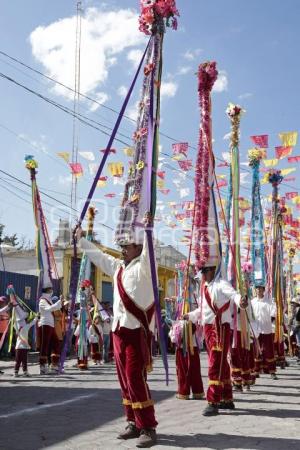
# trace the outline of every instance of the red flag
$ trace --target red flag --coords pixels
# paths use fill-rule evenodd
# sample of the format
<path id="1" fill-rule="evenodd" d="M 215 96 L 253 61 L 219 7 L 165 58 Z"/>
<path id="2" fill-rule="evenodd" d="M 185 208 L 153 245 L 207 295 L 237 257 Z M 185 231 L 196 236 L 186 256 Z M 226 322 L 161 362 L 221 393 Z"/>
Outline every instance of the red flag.
<path id="1" fill-rule="evenodd" d="M 275 150 L 276 158 L 281 159 L 291 154 L 293 149 L 293 147 L 289 146 L 290 147 L 279 146 L 274 148 L 276 149 Z"/>
<path id="2" fill-rule="evenodd" d="M 287 182 L 292 182 L 296 180 L 296 178 L 294 177 L 285 177 L 284 181 Z"/>
<path id="3" fill-rule="evenodd" d="M 173 155 L 184 154 L 182 155 L 187 156 L 188 148 L 188 143 L 186 142 L 182 142 L 184 143 L 176 143 L 172 144 Z"/>
<path id="4" fill-rule="evenodd" d="M 183 161 L 178 161 L 178 163 L 181 169 L 185 171 L 187 171 L 191 169 L 192 167 L 192 160 L 185 160 Z"/>
<path id="5" fill-rule="evenodd" d="M 116 149 L 110 149 L 109 152 L 110 153 L 116 154 Z M 101 149 L 100 151 L 101 153 L 105 153 L 106 151 L 106 149 Z"/>
<path id="6" fill-rule="evenodd" d="M 250 138 L 256 147 L 263 148 L 268 148 L 268 135 L 257 135 L 255 136 L 250 136 Z"/>
<path id="7" fill-rule="evenodd" d="M 167 195 L 170 191 L 170 189 L 159 189 L 159 190 L 162 194 Z"/>
<path id="8" fill-rule="evenodd" d="M 99 181 L 107 181 L 108 177 L 107 176 L 103 176 L 99 178 Z"/>
<path id="9" fill-rule="evenodd" d="M 218 189 L 219 188 L 227 186 L 227 184 L 228 184 L 226 180 L 222 180 L 218 183 L 217 184 Z"/>
<path id="10" fill-rule="evenodd" d="M 220 163 L 216 166 L 219 167 L 227 167 L 230 165 L 226 162 L 221 162 L 223 163 Z"/>
<path id="11" fill-rule="evenodd" d="M 298 196 L 298 192 L 287 192 L 285 195 L 286 199 L 288 199 L 289 200 L 294 198 Z"/>
<path id="12" fill-rule="evenodd" d="M 293 157 L 288 157 L 288 162 L 291 163 L 295 163 L 300 162 L 300 156 L 291 156 Z"/>
<path id="13" fill-rule="evenodd" d="M 162 179 L 166 178 L 165 177 L 165 171 L 157 171 L 157 176 Z"/>

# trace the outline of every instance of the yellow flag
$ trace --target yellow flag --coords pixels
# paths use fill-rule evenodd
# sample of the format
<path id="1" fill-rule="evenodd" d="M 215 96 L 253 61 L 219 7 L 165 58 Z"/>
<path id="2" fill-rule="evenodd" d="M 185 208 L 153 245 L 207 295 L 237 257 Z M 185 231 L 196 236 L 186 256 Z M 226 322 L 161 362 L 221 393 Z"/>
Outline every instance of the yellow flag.
<path id="1" fill-rule="evenodd" d="M 286 147 L 291 146 L 295 146 L 297 143 L 298 132 L 296 131 L 292 131 L 294 132 L 287 132 L 279 133 L 279 137 L 282 143 L 282 145 Z"/>
<path id="2" fill-rule="evenodd" d="M 267 159 L 269 160 L 264 159 L 263 161 L 265 166 L 268 167 L 273 167 L 277 165 L 279 160 L 277 159 Z"/>
<path id="3" fill-rule="evenodd" d="M 124 147 L 124 151 L 123 149 L 125 155 L 131 157 L 134 155 L 134 149 L 130 147 L 126 147 L 125 149 Z"/>
<path id="4" fill-rule="evenodd" d="M 285 176 L 297 170 L 295 169 L 297 168 L 288 168 L 286 169 L 282 169 L 281 171 L 281 175 L 284 176 Z"/>
<path id="5" fill-rule="evenodd" d="M 261 180 L 261 184 L 265 184 L 268 183 L 269 179 L 269 174 L 267 173 L 266 172 Z"/>
<path id="6" fill-rule="evenodd" d="M 165 185 L 165 181 L 160 179 L 158 179 L 157 182 L 157 186 L 159 189 L 163 189 Z"/>
<path id="7" fill-rule="evenodd" d="M 298 205 L 299 203 L 300 205 L 300 195 L 298 195 L 298 196 L 293 198 L 292 201 L 294 203 Z"/>
<path id="8" fill-rule="evenodd" d="M 224 174 L 221 174 L 217 175 L 218 180 L 219 179 L 222 179 L 226 178 L 226 175 Z"/>
<path id="9" fill-rule="evenodd" d="M 106 185 L 106 181 L 104 180 L 98 180 L 97 185 L 97 187 L 105 187 Z"/>
<path id="10" fill-rule="evenodd" d="M 57 155 L 58 156 L 65 160 L 65 162 L 67 162 L 68 164 L 70 157 L 70 153 L 68 152 L 58 152 Z"/>
<path id="11" fill-rule="evenodd" d="M 123 176 L 124 168 L 123 163 L 119 162 L 115 163 L 109 163 L 108 165 L 108 169 L 111 175 L 114 176 Z"/>

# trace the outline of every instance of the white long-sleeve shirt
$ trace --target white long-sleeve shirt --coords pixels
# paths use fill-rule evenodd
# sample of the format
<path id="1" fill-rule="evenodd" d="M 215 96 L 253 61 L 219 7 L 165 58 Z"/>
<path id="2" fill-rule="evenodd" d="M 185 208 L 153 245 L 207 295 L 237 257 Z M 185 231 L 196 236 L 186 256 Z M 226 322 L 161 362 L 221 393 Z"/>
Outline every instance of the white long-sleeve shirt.
<path id="1" fill-rule="evenodd" d="M 251 303 L 257 327 L 257 332 L 260 334 L 268 334 L 272 333 L 272 322 L 271 318 L 276 316 L 276 304 L 266 297 L 262 298 L 254 297 L 251 301 Z"/>
<path id="2" fill-rule="evenodd" d="M 28 336 L 30 328 L 36 324 L 37 320 L 37 318 L 36 318 L 32 320 L 32 321 L 21 326 L 17 331 L 16 349 L 30 349 L 30 346 L 28 342 Z"/>
<path id="3" fill-rule="evenodd" d="M 114 291 L 113 314 L 112 331 L 115 331 L 118 325 L 130 329 L 135 329 L 140 328 L 140 322 L 131 314 L 125 309 L 119 293 L 117 282 L 117 277 L 120 267 L 123 267 L 122 282 L 125 290 L 132 300 L 143 310 L 147 310 L 154 303 L 154 299 L 152 283 L 147 239 L 145 233 L 143 248 L 141 255 L 133 260 L 126 266 L 123 261 L 103 252 L 94 244 L 84 238 L 80 239 L 79 244 L 81 248 L 87 255 L 90 260 L 105 273 L 109 276 L 113 277 L 114 281 L 113 285 Z M 154 331 L 154 315 L 150 325 L 151 331 Z"/>
<path id="4" fill-rule="evenodd" d="M 56 303 L 52 304 L 51 296 L 48 294 L 43 294 L 39 301 L 39 307 L 40 319 L 38 323 L 39 328 L 41 326 L 47 325 L 53 327 L 54 327 L 54 318 L 52 312 L 61 309 L 62 304 L 60 299 Z"/>
<path id="5" fill-rule="evenodd" d="M 99 343 L 99 336 L 95 330 L 95 328 L 96 326 L 102 338 L 103 336 L 103 332 L 102 328 L 100 324 L 96 325 L 90 325 L 89 330 L 89 343 Z"/>
<path id="6" fill-rule="evenodd" d="M 220 280 L 213 281 L 209 283 L 205 283 L 208 289 L 208 291 L 212 300 L 212 304 L 216 306 L 219 310 L 224 304 L 226 304 L 229 300 L 232 305 L 234 301 L 237 306 L 240 306 L 241 297 L 229 283 L 222 279 L 218 279 Z M 188 314 L 191 321 L 195 323 L 200 320 L 203 325 L 208 324 L 213 324 L 215 320 L 215 315 L 209 306 L 207 302 L 203 291 L 202 296 L 200 293 L 200 304 L 201 306 Z M 231 308 L 229 307 L 222 315 L 222 323 L 231 323 Z M 202 310 L 202 318 L 201 315 L 201 308 Z"/>

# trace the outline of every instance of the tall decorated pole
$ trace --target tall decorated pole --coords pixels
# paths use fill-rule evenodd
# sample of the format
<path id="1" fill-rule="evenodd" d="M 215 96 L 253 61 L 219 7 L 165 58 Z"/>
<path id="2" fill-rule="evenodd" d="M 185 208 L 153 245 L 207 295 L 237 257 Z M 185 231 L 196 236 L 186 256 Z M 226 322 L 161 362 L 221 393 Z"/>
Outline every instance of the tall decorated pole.
<path id="1" fill-rule="evenodd" d="M 195 172 L 195 198 L 193 228 L 193 236 L 196 267 L 198 270 L 206 266 L 217 266 L 216 277 L 220 275 L 222 252 L 215 198 L 214 191 L 214 183 L 215 179 L 214 174 L 215 161 L 212 146 L 211 100 L 211 92 L 218 75 L 215 62 L 206 62 L 199 65 L 198 72 L 198 89 L 200 110 L 201 114 L 197 158 Z"/>
<path id="2" fill-rule="evenodd" d="M 226 224 L 228 231 L 229 245 L 227 273 L 228 279 L 235 289 L 243 295 L 245 292 L 245 288 L 243 280 L 241 265 L 240 244 L 239 208 L 240 184 L 239 146 L 240 124 L 241 115 L 245 112 L 240 106 L 229 103 L 228 107 L 226 111 L 231 123 L 230 149 L 231 163 L 230 167 L 232 188 L 231 197 L 231 204 L 226 206 L 230 209 L 229 220 Z M 244 348 L 249 348 L 250 342 L 250 338 L 246 311 L 240 308 L 239 315 L 241 334 L 241 346 Z M 234 332 L 233 347 L 237 346 L 237 308 L 234 306 Z"/>
<path id="3" fill-rule="evenodd" d="M 177 29 L 177 22 L 176 18 L 179 14 L 176 8 L 175 0 L 153 1 L 141 0 L 140 31 L 151 36 L 146 56 L 146 62 L 144 68 L 144 76 L 136 129 L 133 136 L 134 144 L 134 154 L 124 191 L 119 220 L 116 232 L 116 243 L 132 241 L 144 232 L 144 226 L 143 221 L 146 213 L 150 214 L 154 220 L 156 205 L 156 174 L 158 162 L 158 147 L 160 112 L 160 92 L 162 69 L 163 38 L 167 26 Z M 168 373 L 165 342 L 161 326 L 160 308 L 158 290 L 158 284 L 154 251 L 152 226 L 146 228 L 150 259 L 151 273 L 156 309 L 156 315 L 162 349 L 162 354 L 168 379 Z"/>
<path id="4" fill-rule="evenodd" d="M 37 298 L 38 300 L 42 287 L 48 285 L 52 285 L 54 288 L 55 280 L 59 280 L 59 277 L 53 252 L 49 236 L 39 191 L 36 178 L 38 164 L 32 155 L 25 155 L 25 167 L 29 170 L 30 174 L 32 194 L 32 201 L 36 234 L 36 247 L 37 263 L 39 274 L 39 284 Z"/>
<path id="5" fill-rule="evenodd" d="M 275 300 L 276 304 L 275 336 L 274 343 L 280 345 L 283 341 L 283 305 L 284 301 L 283 282 L 283 269 L 282 265 L 283 259 L 283 251 L 282 228 L 283 223 L 282 219 L 282 215 L 286 210 L 280 206 L 279 191 L 279 186 L 283 179 L 283 177 L 280 170 L 271 170 L 268 176 L 268 180 L 272 187 L 272 207 L 271 230 L 271 241 L 269 259 L 269 273 L 267 286 L 269 295 Z"/>
<path id="6" fill-rule="evenodd" d="M 293 271 L 293 261 L 296 254 L 296 250 L 293 246 L 288 249 L 288 267 L 286 287 L 286 296 L 288 311 L 288 333 L 289 351 L 289 355 L 293 357 L 293 354 L 291 340 L 290 335 L 291 337 L 291 325 L 293 317 L 292 305 L 291 302 L 295 295 L 295 291 Z"/>
<path id="7" fill-rule="evenodd" d="M 249 165 L 252 170 L 252 198 L 251 221 L 251 233 L 250 231 L 251 239 L 251 260 L 253 272 L 252 279 L 254 285 L 260 285 L 265 286 L 266 280 L 265 260 L 264 229 L 264 220 L 261 202 L 261 192 L 259 172 L 260 162 L 264 155 L 264 151 L 260 149 L 251 149 L 248 153 Z"/>

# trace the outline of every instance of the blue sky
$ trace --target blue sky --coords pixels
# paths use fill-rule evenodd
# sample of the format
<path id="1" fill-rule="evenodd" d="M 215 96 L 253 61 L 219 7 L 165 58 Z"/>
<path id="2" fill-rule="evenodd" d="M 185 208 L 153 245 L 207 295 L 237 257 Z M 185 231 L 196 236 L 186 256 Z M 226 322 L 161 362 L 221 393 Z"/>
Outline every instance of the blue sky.
<path id="1" fill-rule="evenodd" d="M 181 141 L 186 141 L 195 146 L 198 138 L 199 116 L 196 73 L 198 64 L 206 60 L 217 60 L 220 77 L 218 91 L 213 93 L 213 129 L 215 154 L 219 157 L 228 150 L 229 141 L 223 139 L 231 128 L 225 112 L 228 102 L 239 103 L 247 110 L 241 122 L 241 160 L 246 161 L 247 149 L 251 147 L 250 135 L 269 134 L 268 158 L 274 157 L 274 146 L 280 145 L 277 132 L 299 130 L 299 90 L 300 68 L 298 55 L 300 3 L 294 0 L 253 0 L 247 3 L 235 0 L 206 2 L 201 0 L 178 0 L 180 15 L 178 32 L 168 30 L 165 40 L 161 131 Z M 27 182 L 29 177 L 23 163 L 24 154 L 34 154 L 39 163 L 38 183 L 50 194 L 64 202 L 69 203 L 68 167 L 55 153 L 72 149 L 72 118 L 0 77 L 1 106 L 0 110 L 1 168 Z M 134 30 L 135 14 L 138 10 L 138 0 L 114 0 L 107 2 L 83 1 L 82 89 L 87 95 L 105 100 L 104 104 L 117 110 L 121 107 L 123 88 L 128 87 L 134 73 L 134 65 L 147 41 Z M 0 19 L 0 49 L 42 72 L 50 74 L 67 84 L 73 84 L 73 66 L 67 62 L 73 59 L 75 1 L 59 0 L 46 1 L 28 0 L 17 0 L 3 3 Z M 0 221 L 5 224 L 9 233 L 15 232 L 33 238 L 34 232 L 32 211 L 29 203 L 17 197 L 16 194 L 30 202 L 29 189 L 14 182 L 15 187 L 27 190 L 27 195 L 6 183 L 8 178 L 1 174 L 0 187 Z M 72 100 L 43 78 L 19 66 L 0 55 L 0 71 L 48 97 L 72 108 Z M 95 152 L 96 162 L 100 159 L 99 149 L 106 146 L 107 137 L 85 126 L 79 126 L 79 150 Z M 111 127 L 116 116 L 105 109 L 92 110 L 92 104 L 84 101 L 80 105 L 82 113 Z M 159 195 L 160 202 L 178 201 L 178 194 L 172 181 L 176 173 L 164 167 L 167 172 L 166 188 L 172 190 L 168 196 Z M 78 184 L 78 196 L 84 198 L 92 181 L 87 169 L 87 161 L 80 159 L 85 169 L 85 174 Z M 122 186 L 112 186 L 111 181 L 108 187 L 97 190 L 97 198 L 102 199 L 105 193 L 122 191 Z M 55 235 L 55 215 L 48 213 L 52 206 L 45 206 L 50 230 Z M 241 189 L 241 196 L 249 197 L 251 181 L 250 174 Z M 131 122 L 123 121 L 122 133 L 130 137 L 134 129 Z M 111 225 L 111 217 L 99 207 L 98 220 Z M 126 161 L 122 152 L 123 145 L 116 143 L 117 154 L 111 161 Z M 296 191 L 300 184 L 296 182 L 281 186 L 282 192 Z M 161 142 L 164 153 L 171 153 L 171 141 L 162 137 Z M 128 113 L 132 115 L 141 83 L 140 79 Z M 190 195 L 182 200 L 193 199 L 193 184 L 189 179 L 184 186 L 190 188 Z M 120 202 L 118 196 L 111 200 L 107 211 Z M 58 50 L 57 57 L 49 54 L 54 44 Z M 165 239 L 167 243 L 174 239 L 167 232 Z M 270 186 L 263 188 L 264 195 L 270 193 Z M 290 167 L 283 159 L 279 167 Z M 167 207 L 158 214 L 169 215 Z M 195 151 L 190 149 L 190 158 L 195 159 Z M 102 35 L 99 26 L 105 22 L 105 28 Z M 100 238 L 110 240 L 109 236 L 104 237 L 99 229 Z M 40 149 L 32 149 L 28 141 Z M 4 190 L 3 184 L 14 193 Z M 293 155 L 300 154 L 295 147 Z M 63 217 L 65 212 L 55 211 Z M 176 162 L 169 161 L 174 167 Z"/>

